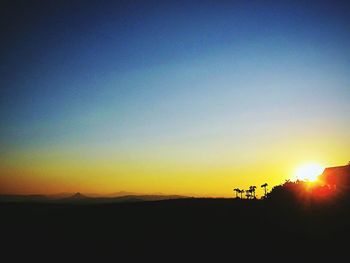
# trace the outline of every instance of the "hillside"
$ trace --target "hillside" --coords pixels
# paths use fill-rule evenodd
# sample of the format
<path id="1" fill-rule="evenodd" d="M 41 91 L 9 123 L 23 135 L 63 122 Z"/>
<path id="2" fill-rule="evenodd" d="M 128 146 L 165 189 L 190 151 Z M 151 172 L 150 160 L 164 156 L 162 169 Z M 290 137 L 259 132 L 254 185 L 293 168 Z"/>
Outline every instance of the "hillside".
<path id="1" fill-rule="evenodd" d="M 83 205 L 67 203 L 0 203 L 2 225 L 7 227 L 2 231 L 2 238 L 6 240 L 4 251 L 18 250 L 26 252 L 22 254 L 14 253 L 13 256 L 31 255 L 36 257 L 55 254 L 58 248 L 60 253 L 55 256 L 65 258 L 74 256 L 80 259 L 93 259 L 100 260 L 106 256 L 109 260 L 116 260 L 126 256 L 131 260 L 151 259 L 165 260 L 169 257 L 179 260 L 188 259 L 217 259 L 221 257 L 233 257 L 240 260 L 248 256 L 252 259 L 259 259 L 262 252 L 275 257 L 287 253 L 289 259 L 301 257 L 309 257 L 314 259 L 319 256 L 325 257 L 336 250 L 339 256 L 339 248 L 348 243 L 341 242 L 348 237 L 350 216 L 347 203 L 324 206 L 313 206 L 306 209 L 296 205 L 254 200 L 199 198 L 185 198 L 148 202 L 124 202 L 107 204 Z"/>

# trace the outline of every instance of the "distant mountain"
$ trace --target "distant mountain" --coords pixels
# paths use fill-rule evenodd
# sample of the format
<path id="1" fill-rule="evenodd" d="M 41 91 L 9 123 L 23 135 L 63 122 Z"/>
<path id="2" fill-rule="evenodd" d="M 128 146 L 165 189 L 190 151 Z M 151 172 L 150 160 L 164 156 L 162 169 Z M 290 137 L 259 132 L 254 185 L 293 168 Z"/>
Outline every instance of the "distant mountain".
<path id="1" fill-rule="evenodd" d="M 165 194 L 160 192 L 148 193 L 141 193 L 125 191 L 117 191 L 119 192 L 115 192 L 107 194 L 102 194 L 88 193 L 87 196 L 92 197 L 101 197 L 106 198 L 115 197 L 134 196 L 169 196 L 167 197 L 175 196 L 181 196 L 179 195 L 173 195 Z"/>
<path id="2" fill-rule="evenodd" d="M 72 199 L 76 199 L 81 200 L 79 199 L 84 199 L 89 198 L 85 196 L 78 192 L 76 193 L 72 196 L 70 198 Z"/>
<path id="3" fill-rule="evenodd" d="M 98 199 L 96 198 L 88 197 L 84 195 L 79 192 L 78 192 L 74 194 L 69 196 L 70 197 L 65 197 L 60 199 L 56 199 L 55 202 L 72 202 L 72 203 L 79 202 L 85 202 L 91 199 Z"/>
<path id="4" fill-rule="evenodd" d="M 118 192 L 117 192 L 106 195 L 108 197 L 119 197 L 124 196 L 139 195 L 138 193 L 125 191 L 120 191 Z"/>
<path id="5" fill-rule="evenodd" d="M 80 193 L 75 193 L 75 194 L 67 198 L 63 198 L 59 200 L 56 200 L 56 202 L 70 202 L 75 203 L 77 202 L 87 204 L 95 204 L 112 203 L 133 202 L 154 201 L 164 200 L 175 199 L 186 198 L 185 196 L 175 195 L 127 195 L 111 197 L 107 196 L 103 197 L 92 197 L 84 195 Z"/>
<path id="6" fill-rule="evenodd" d="M 185 196 L 175 195 L 129 195 L 113 197 L 87 197 L 80 194 L 78 195 L 76 194 L 70 198 L 62 199 L 62 201 L 66 201 L 88 203 L 112 203 L 133 202 L 154 201 L 164 200 L 175 199 L 185 198 Z"/>
<path id="7" fill-rule="evenodd" d="M 8 203 L 13 202 L 20 202 L 53 203 L 82 203 L 86 204 L 95 203 L 114 203 L 131 202 L 154 201 L 185 198 L 188 196 L 172 195 L 136 195 L 138 194 L 120 195 L 123 193 L 129 193 L 127 192 L 119 192 L 114 194 L 121 194 L 118 196 L 87 196 L 78 192 L 73 194 L 63 194 L 44 196 L 46 195 L 0 195 L 0 202 L 4 202 Z"/>
<path id="8" fill-rule="evenodd" d="M 185 196 L 175 195 L 124 195 L 126 196 L 122 196 L 109 198 L 107 199 L 120 202 L 142 201 L 156 201 L 163 200 L 176 199 L 185 198 Z"/>
<path id="9" fill-rule="evenodd" d="M 47 195 L 48 198 L 54 199 L 58 199 L 70 197 L 75 193 L 67 192 L 62 192 L 64 193 L 59 193 Z"/>

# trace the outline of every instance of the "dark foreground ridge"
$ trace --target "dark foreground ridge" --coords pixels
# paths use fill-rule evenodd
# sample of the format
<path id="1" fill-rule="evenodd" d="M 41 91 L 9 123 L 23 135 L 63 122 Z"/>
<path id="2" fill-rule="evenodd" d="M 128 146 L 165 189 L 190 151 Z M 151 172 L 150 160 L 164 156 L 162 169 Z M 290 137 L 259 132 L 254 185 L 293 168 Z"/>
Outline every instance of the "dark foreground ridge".
<path id="1" fill-rule="evenodd" d="M 303 206 L 295 202 L 283 203 L 266 200 L 212 199 L 183 198 L 179 199 L 145 202 L 104 204 L 54 203 L 0 203 L 1 222 L 2 250 L 13 258 L 23 257 L 41 260 L 60 259 L 64 261 L 68 258 L 91 259 L 102 260 L 105 256 L 115 262 L 124 257 L 128 259 L 159 260 L 166 262 L 171 259 L 181 260 L 190 259 L 211 259 L 215 262 L 219 257 L 246 258 L 260 258 L 261 253 L 274 257 L 288 255 L 288 259 L 308 256 L 312 258 L 329 256 L 334 257 L 341 255 L 342 246 L 346 245 L 349 238 L 350 207 L 347 201 L 324 204 L 310 204 Z"/>

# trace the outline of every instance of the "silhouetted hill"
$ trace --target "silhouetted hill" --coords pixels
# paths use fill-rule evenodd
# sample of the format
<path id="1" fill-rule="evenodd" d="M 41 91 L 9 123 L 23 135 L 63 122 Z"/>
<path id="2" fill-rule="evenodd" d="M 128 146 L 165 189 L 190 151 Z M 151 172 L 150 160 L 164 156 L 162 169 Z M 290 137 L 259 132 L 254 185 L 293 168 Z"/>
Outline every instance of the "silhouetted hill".
<path id="1" fill-rule="evenodd" d="M 164 262 L 170 258 L 181 262 L 190 259 L 196 262 L 200 260 L 210 260 L 214 262 L 221 262 L 220 257 L 235 258 L 235 263 L 243 260 L 248 256 L 250 260 L 259 260 L 263 254 L 285 261 L 286 257 L 290 260 L 308 259 L 315 261 L 317 257 L 325 258 L 331 254 L 334 261 L 341 253 L 341 247 L 348 243 L 341 241 L 347 239 L 350 233 L 349 229 L 350 215 L 348 203 L 329 204 L 325 205 L 317 204 L 308 207 L 294 206 L 270 200 L 246 200 L 226 198 L 187 198 L 164 200 L 154 200 L 161 197 L 140 197 L 129 196 L 118 199 L 124 201 L 108 203 L 104 200 L 94 203 L 76 202 L 26 203 L 16 202 L 0 204 L 2 229 L 2 239 L 6 241 L 2 251 L 13 251 L 12 257 L 24 255 L 37 257 L 46 255 L 72 259 L 73 255 L 79 260 L 95 258 L 99 262 L 106 256 L 111 261 L 118 261 L 127 256 L 129 262 L 134 260 L 153 261 L 157 259 Z M 153 202 L 137 202 L 146 198 L 151 198 Z"/>
<path id="2" fill-rule="evenodd" d="M 88 197 L 85 196 L 78 192 L 73 195 L 74 196 L 69 197 L 69 199 L 74 200 L 86 200 Z"/>
<path id="3" fill-rule="evenodd" d="M 141 195 L 139 194 L 134 192 L 122 191 L 118 191 L 120 192 L 116 192 L 106 195 L 106 197 L 118 197 L 122 196 Z"/>
<path id="4" fill-rule="evenodd" d="M 349 236 L 350 213 L 346 204 L 310 207 L 306 209 L 296 206 L 292 207 L 266 200 L 246 200 L 222 198 L 183 198 L 181 199 L 161 200 L 149 202 L 81 203 L 4 203 L 0 204 L 2 226 L 7 226 L 2 229 L 2 239 L 6 241 L 3 247 L 3 252 L 13 251 L 12 257 L 24 255 L 38 257 L 46 255 L 72 259 L 72 255 L 81 260 L 94 258 L 99 261 L 106 257 L 111 261 L 117 261 L 126 256 L 129 262 L 134 260 L 153 261 L 157 259 L 163 261 L 173 260 L 182 261 L 191 259 L 195 261 L 207 259 L 215 262 L 224 261 L 219 257 L 233 257 L 239 262 L 247 257 L 258 261 L 263 254 L 282 259 L 287 256 L 289 260 L 301 258 L 316 260 L 317 256 L 326 257 L 330 252 L 334 252 L 334 245 L 338 250 L 343 245 L 342 241 Z"/>
<path id="5" fill-rule="evenodd" d="M 56 202 L 78 202 L 88 204 L 105 204 L 112 203 L 133 202 L 155 201 L 173 199 L 184 198 L 183 196 L 175 195 L 130 195 L 114 197 L 89 197 L 78 193 L 69 198 L 62 199 L 60 200 L 56 200 Z"/>
<path id="6" fill-rule="evenodd" d="M 98 204 L 109 203 L 132 202 L 139 202 L 150 201 L 165 200 L 172 199 L 185 198 L 184 196 L 176 195 L 129 195 L 113 197 L 92 197 L 82 194 L 78 192 L 72 195 L 64 194 L 64 196 L 60 195 L 52 195 L 48 196 L 42 195 L 0 195 L 0 202 L 10 202 L 25 203 L 29 202 L 58 203 L 71 203 Z"/>

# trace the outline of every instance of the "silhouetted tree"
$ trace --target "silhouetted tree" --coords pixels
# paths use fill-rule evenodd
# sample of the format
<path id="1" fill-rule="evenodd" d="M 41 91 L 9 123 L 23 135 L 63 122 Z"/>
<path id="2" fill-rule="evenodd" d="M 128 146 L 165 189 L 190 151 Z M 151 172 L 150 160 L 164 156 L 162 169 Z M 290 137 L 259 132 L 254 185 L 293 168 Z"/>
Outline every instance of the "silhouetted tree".
<path id="1" fill-rule="evenodd" d="M 251 194 L 251 190 L 249 189 L 247 190 L 245 190 L 247 199 L 250 199 L 252 195 Z"/>
<path id="2" fill-rule="evenodd" d="M 268 184 L 267 183 L 263 183 L 265 184 L 261 185 L 262 188 L 264 188 L 264 198 L 268 197 L 267 196 L 267 188 Z"/>
<path id="3" fill-rule="evenodd" d="M 285 205 L 288 204 L 294 204 L 294 203 L 302 200 L 307 202 L 310 196 L 309 192 L 308 187 L 309 186 L 307 182 L 298 180 L 296 181 L 292 181 L 288 179 L 284 183 L 280 185 L 274 186 L 272 190 L 268 195 L 269 199 L 275 202 L 282 203 Z"/>
<path id="4" fill-rule="evenodd" d="M 240 189 L 239 188 L 236 188 L 232 190 L 235 192 L 236 196 L 237 199 L 238 197 L 238 193 L 240 193 Z"/>
<path id="5" fill-rule="evenodd" d="M 252 199 L 253 197 L 255 200 L 256 196 L 255 194 L 256 188 L 256 186 L 250 186 L 249 189 L 252 195 Z"/>
<path id="6" fill-rule="evenodd" d="M 241 196 L 241 199 L 243 199 L 243 193 L 246 192 L 242 189 L 240 189 L 239 192 Z"/>

